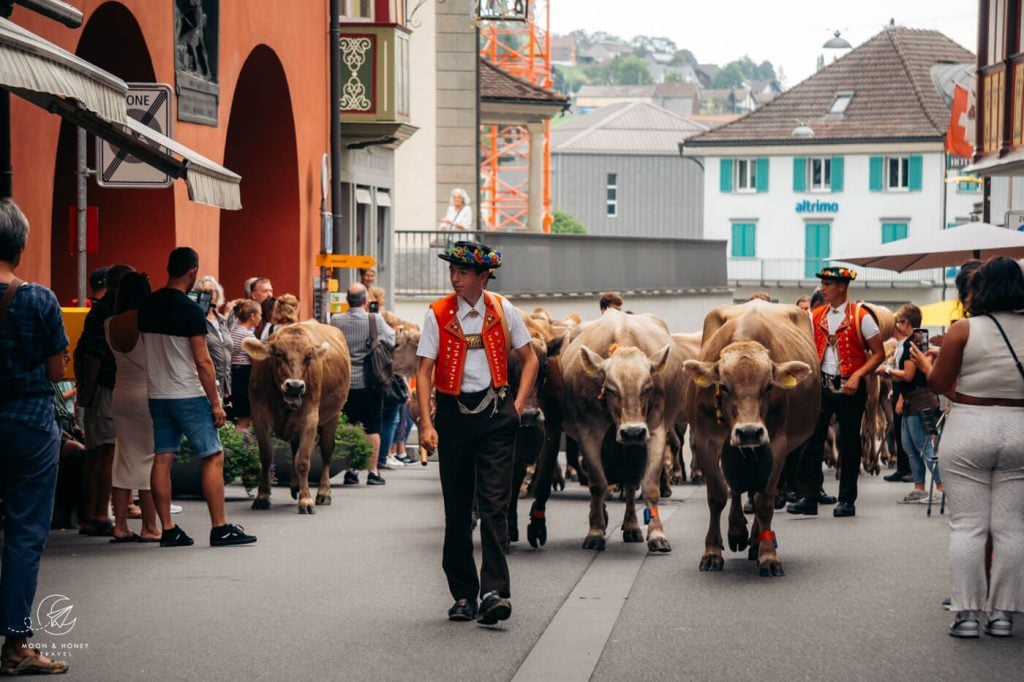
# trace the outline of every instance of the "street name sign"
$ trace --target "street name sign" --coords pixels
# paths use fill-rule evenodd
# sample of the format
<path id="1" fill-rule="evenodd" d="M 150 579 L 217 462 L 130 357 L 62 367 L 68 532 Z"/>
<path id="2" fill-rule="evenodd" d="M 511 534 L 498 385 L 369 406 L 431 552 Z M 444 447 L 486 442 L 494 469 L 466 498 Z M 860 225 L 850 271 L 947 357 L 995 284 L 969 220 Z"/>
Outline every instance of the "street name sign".
<path id="1" fill-rule="evenodd" d="M 99 186 L 117 188 L 167 188 L 174 182 L 172 177 L 139 160 L 126 151 L 97 138 L 97 164 L 96 181 Z M 163 135 L 173 138 L 172 117 L 173 89 L 169 85 L 157 83 L 130 83 L 126 99 L 128 115 Z"/>

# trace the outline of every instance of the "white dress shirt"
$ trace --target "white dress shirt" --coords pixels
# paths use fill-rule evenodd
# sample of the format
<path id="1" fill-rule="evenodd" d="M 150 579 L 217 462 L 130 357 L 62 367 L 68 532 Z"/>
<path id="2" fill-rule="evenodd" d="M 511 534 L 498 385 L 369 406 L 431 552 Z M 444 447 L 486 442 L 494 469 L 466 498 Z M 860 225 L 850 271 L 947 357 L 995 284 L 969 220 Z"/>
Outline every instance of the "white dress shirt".
<path id="1" fill-rule="evenodd" d="M 468 349 L 460 390 L 465 393 L 477 392 L 487 390 L 491 385 L 491 377 L 485 349 Z M 472 306 L 461 297 L 457 298 L 459 307 L 457 317 L 465 335 L 481 334 L 486 306 L 484 298 L 482 294 L 476 305 Z M 508 326 L 512 349 L 519 349 L 530 343 L 530 337 L 518 310 L 502 296 L 496 296 L 501 302 L 503 312 Z M 425 319 L 417 351 L 417 356 L 436 360 L 439 346 L 439 330 L 436 317 L 433 311 L 428 309 Z"/>
<path id="2" fill-rule="evenodd" d="M 853 304 L 848 302 L 838 308 L 829 307 L 826 317 L 829 333 L 834 335 L 846 316 L 848 306 Z M 836 351 L 831 345 L 826 344 L 821 366 L 822 373 L 834 376 L 839 374 L 839 366 Z M 878 335 L 880 331 L 877 323 L 871 313 L 866 313 L 861 322 L 861 336 L 866 341 Z"/>

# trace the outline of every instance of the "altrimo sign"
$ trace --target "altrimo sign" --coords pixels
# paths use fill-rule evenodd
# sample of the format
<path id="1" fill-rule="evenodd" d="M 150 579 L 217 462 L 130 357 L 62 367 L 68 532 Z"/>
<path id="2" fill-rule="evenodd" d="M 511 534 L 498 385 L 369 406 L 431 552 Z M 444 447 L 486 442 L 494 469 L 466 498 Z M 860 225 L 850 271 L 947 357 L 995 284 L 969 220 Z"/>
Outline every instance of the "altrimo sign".
<path id="1" fill-rule="evenodd" d="M 836 213 L 840 210 L 838 202 L 829 202 L 825 201 L 804 199 L 796 204 L 795 209 L 796 213 Z"/>

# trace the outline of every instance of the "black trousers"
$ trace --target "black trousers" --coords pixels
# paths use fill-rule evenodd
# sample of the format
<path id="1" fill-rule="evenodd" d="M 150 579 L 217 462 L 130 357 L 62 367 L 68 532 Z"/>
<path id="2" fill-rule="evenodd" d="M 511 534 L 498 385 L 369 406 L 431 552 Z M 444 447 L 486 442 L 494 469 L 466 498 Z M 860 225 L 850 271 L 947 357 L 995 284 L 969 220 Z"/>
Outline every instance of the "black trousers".
<path id="1" fill-rule="evenodd" d="M 836 415 L 838 428 L 837 440 L 841 469 L 838 500 L 842 502 L 854 503 L 857 497 L 857 485 L 861 462 L 861 427 L 866 401 L 866 385 L 862 381 L 857 392 L 852 396 L 836 393 L 822 387 L 821 409 L 813 432 L 801 459 L 796 485 L 796 494 L 816 500 L 822 487 L 824 475 L 822 468 L 824 449 L 832 416 Z"/>
<path id="2" fill-rule="evenodd" d="M 508 532 L 507 511 L 512 492 L 514 446 L 519 420 L 511 395 L 500 401 L 495 414 L 489 406 L 478 415 L 461 414 L 455 397 L 437 393 L 436 425 L 439 436 L 438 457 L 445 513 L 445 531 L 442 563 L 451 594 L 456 599 L 472 599 L 494 590 L 506 598 L 510 597 L 510 582 L 506 554 Z M 478 576 L 473 554 L 472 531 L 472 512 L 474 499 L 478 507 L 483 562 Z M 472 409 L 480 395 L 462 396 L 463 403 Z"/>

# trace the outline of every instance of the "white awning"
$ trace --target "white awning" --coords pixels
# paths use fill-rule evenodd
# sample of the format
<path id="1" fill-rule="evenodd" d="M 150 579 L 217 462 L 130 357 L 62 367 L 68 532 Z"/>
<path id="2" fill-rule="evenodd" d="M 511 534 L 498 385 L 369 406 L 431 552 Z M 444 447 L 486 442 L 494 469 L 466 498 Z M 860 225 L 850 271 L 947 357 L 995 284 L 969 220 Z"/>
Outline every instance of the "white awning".
<path id="1" fill-rule="evenodd" d="M 157 146 L 165 148 L 182 157 L 184 169 L 184 178 L 188 187 L 189 197 L 192 201 L 231 210 L 241 209 L 240 192 L 239 187 L 241 176 L 210 160 L 191 149 L 162 134 L 128 116 L 126 125 L 133 132 Z"/>
<path id="2" fill-rule="evenodd" d="M 362 204 L 372 205 L 373 201 L 369 190 L 361 187 L 357 187 L 355 195 L 356 197 L 356 202 Z"/>
<path id="3" fill-rule="evenodd" d="M 110 121 L 124 123 L 127 118 L 125 97 L 129 88 L 124 81 L 6 19 L 0 18 L 0 85 L 75 100 L 85 109 Z"/>
<path id="4" fill-rule="evenodd" d="M 1004 156 L 984 159 L 976 163 L 969 165 L 962 170 L 963 173 L 978 176 L 999 176 L 1020 175 L 1024 170 L 1024 151 L 1019 150 L 1010 152 Z"/>
<path id="5" fill-rule="evenodd" d="M 124 81 L 5 19 L 0 18 L 0 86 L 65 119 L 116 146 L 127 150 L 140 160 L 174 177 L 185 179 L 190 200 L 230 210 L 240 210 L 240 176 L 185 146 L 136 121 L 127 115 L 126 96 L 129 88 Z"/>
<path id="6" fill-rule="evenodd" d="M 380 190 L 376 190 L 376 194 L 377 206 L 390 207 L 392 206 L 390 194 L 389 192 Z"/>

